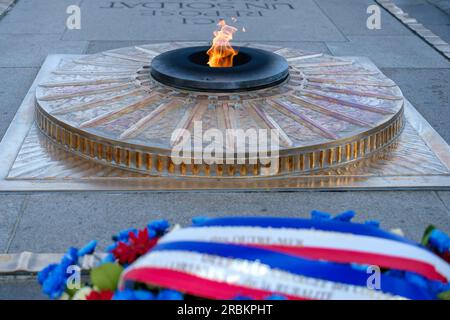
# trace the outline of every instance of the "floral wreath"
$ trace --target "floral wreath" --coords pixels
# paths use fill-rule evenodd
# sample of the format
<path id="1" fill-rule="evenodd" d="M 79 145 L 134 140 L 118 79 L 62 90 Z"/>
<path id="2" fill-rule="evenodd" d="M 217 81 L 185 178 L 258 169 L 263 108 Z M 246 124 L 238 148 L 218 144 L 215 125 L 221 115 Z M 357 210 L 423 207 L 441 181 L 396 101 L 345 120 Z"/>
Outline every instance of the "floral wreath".
<path id="1" fill-rule="evenodd" d="M 392 295 L 414 299 L 437 299 L 450 300 L 450 287 L 447 270 L 450 270 L 450 236 L 430 225 L 425 231 L 420 244 L 416 244 L 394 233 L 389 233 L 379 228 L 378 222 L 370 221 L 360 224 L 351 222 L 355 212 L 348 211 L 333 217 L 328 213 L 313 211 L 311 219 L 258 217 L 244 218 L 229 217 L 221 218 L 194 218 L 191 228 L 170 227 L 166 220 L 151 221 L 144 229 L 126 229 L 111 238 L 115 241 L 106 250 L 106 254 L 95 254 L 97 241 L 92 241 L 80 249 L 71 247 L 58 264 L 50 264 L 38 273 L 38 280 L 44 293 L 51 299 L 92 300 L 180 300 L 188 298 L 211 298 L 211 295 L 197 290 L 195 284 L 200 278 L 193 277 L 188 279 L 186 288 L 194 288 L 183 290 L 183 285 L 171 285 L 167 282 L 159 282 L 157 272 L 161 266 L 160 257 L 170 257 L 170 250 L 185 250 L 186 254 L 197 254 L 196 250 L 202 250 L 201 254 L 222 254 L 223 260 L 231 257 L 239 262 L 243 254 L 260 254 L 263 262 L 281 269 L 295 261 L 297 267 L 288 271 L 305 277 L 324 268 L 330 272 L 337 269 L 339 273 L 332 278 L 322 280 L 352 283 L 351 274 L 359 275 L 367 264 L 359 262 L 352 263 L 353 256 L 348 262 L 342 261 L 342 253 L 351 251 L 341 251 L 341 255 L 319 252 L 329 255 L 317 257 L 317 252 L 306 251 L 301 247 L 285 247 L 278 245 L 271 246 L 241 244 L 217 243 L 217 237 L 208 238 L 208 232 L 222 230 L 225 236 L 230 234 L 230 230 L 249 230 L 255 233 L 259 228 L 269 235 L 288 230 L 295 228 L 294 236 L 302 233 L 314 235 L 313 241 L 319 241 L 321 236 L 329 232 L 333 237 L 331 243 L 338 242 L 343 233 L 359 233 L 358 237 L 375 241 L 372 250 L 378 253 L 385 249 L 376 245 L 377 241 L 393 241 L 394 245 L 408 246 L 423 253 L 425 257 L 420 264 L 416 262 L 401 269 L 382 266 L 381 273 L 385 280 L 394 283 Z M 298 298 L 275 290 L 263 291 L 257 288 L 233 291 L 233 286 L 224 287 L 222 282 L 217 280 L 209 283 L 218 286 L 222 285 L 224 292 L 231 292 L 226 296 L 216 296 L 216 298 L 247 299 L 271 299 L 278 300 Z M 89 279 L 84 286 L 71 286 L 68 268 L 75 266 L 81 269 L 81 257 L 92 255 L 98 259 L 96 266 L 89 271 Z M 152 262 L 157 269 L 145 269 L 144 276 L 127 282 L 127 274 L 131 274 L 143 264 Z M 425 266 L 431 260 L 436 261 L 436 268 L 442 270 L 440 274 Z M 204 237 L 200 243 L 191 240 L 196 237 Z M 307 268 L 311 263 L 315 263 L 312 272 Z M 150 278 L 154 280 L 144 281 L 139 280 Z M 288 223 L 289 229 L 282 223 Z M 401 287 L 403 291 L 394 291 Z M 346 296 L 337 294 L 337 298 Z M 398 252 L 399 256 L 407 254 Z"/>

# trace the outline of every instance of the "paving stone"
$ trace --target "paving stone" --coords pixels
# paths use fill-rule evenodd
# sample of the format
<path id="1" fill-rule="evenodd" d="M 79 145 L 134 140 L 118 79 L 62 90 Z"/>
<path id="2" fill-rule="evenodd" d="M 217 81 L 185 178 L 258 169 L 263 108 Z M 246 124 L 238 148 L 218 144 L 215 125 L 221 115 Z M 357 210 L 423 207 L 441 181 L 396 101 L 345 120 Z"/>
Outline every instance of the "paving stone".
<path id="1" fill-rule="evenodd" d="M 240 30 L 245 26 L 246 32 L 237 32 L 234 37 L 239 41 L 345 41 L 345 38 L 316 4 L 313 0 L 296 1 L 288 0 L 280 2 L 270 1 L 259 2 L 253 1 L 188 1 L 184 0 L 174 1 L 143 2 L 133 1 L 84 1 L 81 6 L 82 14 L 82 23 L 81 30 L 68 30 L 64 36 L 65 40 L 174 40 L 178 41 L 189 40 L 210 40 L 216 24 L 219 18 L 226 18 L 231 24 L 231 17 L 235 16 L 239 20 L 236 24 Z"/>
<path id="2" fill-rule="evenodd" d="M 411 16 L 415 18 L 420 22 L 424 24 L 446 24 L 450 23 L 450 16 L 438 8 L 429 3 L 411 4 L 407 4 L 405 3 L 400 6 L 403 11 L 407 12 Z"/>
<path id="3" fill-rule="evenodd" d="M 450 210 L 450 191 L 441 191 L 437 193 L 439 194 L 438 195 L 441 200 L 442 200 L 446 207 Z"/>
<path id="4" fill-rule="evenodd" d="M 84 41 L 63 41 L 59 40 L 60 35 L 36 35 L 24 34 L 18 35 L 0 34 L 0 67 L 40 67 L 48 54 L 75 54 L 83 53 L 88 43 Z"/>
<path id="5" fill-rule="evenodd" d="M 381 69 L 385 74 L 399 85 L 405 97 L 411 101 L 414 106 L 446 141 L 450 144 L 450 128 L 448 124 L 448 119 L 450 119 L 450 69 L 403 69 Z"/>
<path id="6" fill-rule="evenodd" d="M 28 91 L 38 71 L 38 68 L 0 68 L 0 139 L 3 137 L 24 97 Z"/>
<path id="7" fill-rule="evenodd" d="M 34 277 L 32 278 L 20 279 L 14 278 L 8 279 L 4 279 L 0 278 L 0 300 L 47 300 L 48 298 L 42 293 L 41 288 L 37 281 Z"/>
<path id="8" fill-rule="evenodd" d="M 267 192 L 261 193 L 251 192 L 233 193 L 211 192 L 176 192 L 110 193 L 45 193 L 31 194 L 11 247 L 9 252 L 19 252 L 25 250 L 37 252 L 62 252 L 70 246 L 80 246 L 92 239 L 101 240 L 101 248 L 110 243 L 110 236 L 120 230 L 130 227 L 144 226 L 151 220 L 164 218 L 184 226 L 189 225 L 193 216 L 219 216 L 228 215 L 241 216 L 260 215 L 289 216 L 308 217 L 310 211 L 314 209 L 338 213 L 345 210 L 353 209 L 359 213 L 357 221 L 372 219 L 379 220 L 384 228 L 402 228 L 408 237 L 419 240 L 424 229 L 431 223 L 445 231 L 450 232 L 450 216 L 448 211 L 434 192 Z"/>
<path id="9" fill-rule="evenodd" d="M 330 50 L 334 55 L 357 56 L 365 56 L 371 59 L 378 67 L 385 68 L 450 68 L 450 62 L 443 57 L 429 45 L 414 35 L 410 36 L 380 36 L 376 37 L 360 36 L 348 36 L 350 42 L 343 42 L 327 43 Z"/>
<path id="10" fill-rule="evenodd" d="M 364 35 L 369 36 L 392 35 L 411 35 L 410 31 L 401 23 L 385 10 L 381 9 L 381 29 L 368 29 L 366 25 L 368 19 L 371 14 L 367 14 L 367 9 L 370 5 L 374 5 L 374 1 L 370 0 L 349 0 L 345 1 L 339 0 L 315 0 L 316 2 L 344 35 Z"/>
<path id="11" fill-rule="evenodd" d="M 444 12 L 448 15 L 450 16 L 450 1 L 448 0 L 428 0 L 429 2 L 433 4 L 438 8 Z"/>
<path id="12" fill-rule="evenodd" d="M 10 239 L 13 233 L 14 228 L 19 217 L 23 202 L 25 198 L 25 195 L 7 194 L 0 194 L 0 253 L 6 252 L 9 239 Z"/>
<path id="13" fill-rule="evenodd" d="M 79 4 L 81 0 L 20 0 L 8 14 L 0 22 L 0 34 L 62 34 L 66 27 L 66 21 L 69 15 L 66 12 L 68 6 Z"/>
<path id="14" fill-rule="evenodd" d="M 435 6 L 429 2 L 424 1 L 420 2 L 408 1 L 400 1 L 402 2 L 395 1 L 396 4 L 403 10 L 416 19 L 428 29 L 435 34 L 447 42 L 450 42 L 450 15 L 444 11 Z M 447 2 L 450 6 L 450 1 L 444 1 Z"/>

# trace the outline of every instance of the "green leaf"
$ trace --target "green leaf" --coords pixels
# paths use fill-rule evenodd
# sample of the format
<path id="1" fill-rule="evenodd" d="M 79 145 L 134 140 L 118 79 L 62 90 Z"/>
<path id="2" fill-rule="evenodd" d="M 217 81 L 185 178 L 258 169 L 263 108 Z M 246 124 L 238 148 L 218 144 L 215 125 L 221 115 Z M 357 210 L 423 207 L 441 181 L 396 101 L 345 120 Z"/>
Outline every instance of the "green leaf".
<path id="1" fill-rule="evenodd" d="M 70 289 L 66 287 L 65 293 L 66 292 L 69 296 L 71 299 L 74 295 L 79 289 Z"/>
<path id="2" fill-rule="evenodd" d="M 441 292 L 438 296 L 439 299 L 442 300 L 450 300 L 450 291 L 444 291 L 446 292 Z"/>
<path id="3" fill-rule="evenodd" d="M 114 291 L 117 289 L 120 276 L 124 268 L 118 264 L 114 263 L 105 263 L 98 267 L 91 270 L 90 276 L 92 285 L 100 290 L 109 290 Z"/>
<path id="4" fill-rule="evenodd" d="M 429 237 L 431 233 L 435 228 L 435 226 L 433 225 L 429 225 L 426 229 L 422 237 L 421 243 L 423 246 L 427 246 L 429 238 Z"/>

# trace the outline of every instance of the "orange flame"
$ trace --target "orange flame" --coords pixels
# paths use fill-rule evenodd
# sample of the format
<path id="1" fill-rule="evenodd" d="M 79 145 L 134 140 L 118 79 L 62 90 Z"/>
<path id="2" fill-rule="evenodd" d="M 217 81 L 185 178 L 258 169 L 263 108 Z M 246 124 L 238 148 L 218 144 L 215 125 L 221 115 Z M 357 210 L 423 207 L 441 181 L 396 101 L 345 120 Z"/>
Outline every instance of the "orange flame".
<path id="1" fill-rule="evenodd" d="M 233 37 L 233 33 L 237 31 L 237 29 L 231 26 L 228 26 L 222 18 L 217 25 L 221 28 L 214 32 L 214 37 L 211 48 L 207 52 L 209 58 L 208 65 L 211 67 L 233 67 L 233 58 L 239 53 L 233 49 L 230 43 Z"/>

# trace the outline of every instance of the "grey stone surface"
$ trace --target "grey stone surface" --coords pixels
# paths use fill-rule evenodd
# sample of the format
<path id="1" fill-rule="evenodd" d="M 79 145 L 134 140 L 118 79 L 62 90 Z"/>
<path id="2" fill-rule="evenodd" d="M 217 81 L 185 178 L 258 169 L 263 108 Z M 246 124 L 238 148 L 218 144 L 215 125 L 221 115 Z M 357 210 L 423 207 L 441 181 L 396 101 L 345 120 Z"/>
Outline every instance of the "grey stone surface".
<path id="1" fill-rule="evenodd" d="M 46 300 L 47 298 L 41 291 L 40 285 L 38 283 L 36 278 L 32 277 L 28 277 L 26 278 L 10 278 L 0 279 L 0 300 Z"/>
<path id="2" fill-rule="evenodd" d="M 24 195 L 8 194 L 0 194 L 0 253 L 6 252 L 8 243 L 10 239 L 13 235 L 14 229 L 19 218 L 23 205 L 25 197 Z"/>
<path id="3" fill-rule="evenodd" d="M 405 26 L 386 11 L 381 9 L 381 29 L 368 29 L 366 26 L 367 19 L 371 15 L 367 13 L 367 8 L 375 2 L 371 0 L 349 0 L 345 1 L 339 0 L 315 0 L 316 2 L 323 11 L 345 36 L 358 35 L 370 36 L 391 35 L 397 35 L 402 36 L 407 35 L 411 35 L 410 31 Z M 339 15 L 335 13 L 339 11 Z"/>
<path id="4" fill-rule="evenodd" d="M 357 56 L 365 56 L 373 60 L 378 67 L 385 68 L 450 68 L 450 62 L 447 60 L 431 47 L 414 35 L 409 36 L 380 36 L 376 37 L 354 36 L 348 36 L 349 42 L 338 43 L 338 42 L 327 44 L 330 50 L 334 55 Z"/>
<path id="5" fill-rule="evenodd" d="M 7 13 L 11 8 L 15 1 L 16 0 L 0 0 L 0 17 L 1 17 Z"/>
<path id="6" fill-rule="evenodd" d="M 89 44 L 86 50 L 86 53 L 89 54 L 101 52 L 114 49 L 125 47 L 137 46 L 152 43 L 151 41 L 108 41 L 98 40 L 96 41 L 89 41 Z"/>
<path id="7" fill-rule="evenodd" d="M 0 26 L 0 34 L 56 34 L 64 32 L 68 15 L 65 11 L 69 5 L 76 5 L 80 3 L 80 0 L 19 0 L 12 11 L 2 19 Z"/>
<path id="8" fill-rule="evenodd" d="M 450 16 L 450 0 L 429 0 L 427 1 L 431 3 L 441 10 Z"/>
<path id="9" fill-rule="evenodd" d="M 450 144 L 450 128 L 448 122 L 450 118 L 450 69 L 403 69 L 397 68 L 395 69 L 381 69 L 385 74 L 399 85 L 405 97 L 411 101 L 414 106 L 427 120 L 442 137 Z"/>
<path id="10" fill-rule="evenodd" d="M 55 54 L 59 53 L 72 54 L 83 53 L 88 43 L 84 41 L 59 41 L 60 36 L 51 34 L 42 35 L 38 34 L 0 34 L 0 67 L 40 67 L 48 54 Z M 0 30 L 2 27 L 2 21 L 0 21 Z"/>
<path id="11" fill-rule="evenodd" d="M 81 30 L 68 30 L 64 35 L 64 40 L 210 40 L 217 21 L 222 16 L 230 21 L 232 16 L 238 17 L 238 28 L 245 27 L 246 32 L 241 31 L 235 34 L 236 41 L 346 41 L 345 37 L 323 13 L 313 0 L 294 1 L 288 0 L 280 2 L 272 1 L 259 2 L 255 1 L 185 1 L 187 0 L 157 2 L 143 1 L 116 1 L 97 0 L 93 1 L 84 1 L 81 6 L 83 20 Z"/>
<path id="12" fill-rule="evenodd" d="M 429 3 L 410 3 L 412 4 L 402 3 L 400 7 L 411 16 L 415 18 L 420 22 L 424 24 L 444 24 L 449 23 L 450 17 L 446 13 L 434 6 Z"/>
<path id="13" fill-rule="evenodd" d="M 398 6 L 408 5 L 421 4 L 426 4 L 427 2 L 427 0 L 393 0 L 394 3 Z M 440 0 L 436 0 L 438 1 Z"/>
<path id="14" fill-rule="evenodd" d="M 356 222 L 371 219 L 379 220 L 384 229 L 401 228 L 409 238 L 419 240 L 424 229 L 431 223 L 445 231 L 450 232 L 450 215 L 448 210 L 434 192 L 267 192 L 260 193 L 252 192 L 235 193 L 211 192 L 178 192 L 102 193 L 42 193 L 29 195 L 28 202 L 9 252 L 19 252 L 25 250 L 37 252 L 62 252 L 70 246 L 80 246 L 92 239 L 101 240 L 101 248 L 110 243 L 111 235 L 124 228 L 144 226 L 151 220 L 165 218 L 172 223 L 178 223 L 184 226 L 189 225 L 192 217 L 199 216 L 241 215 L 245 216 L 254 215 L 292 216 L 307 217 L 310 211 L 315 209 L 336 213 L 351 209 L 359 213 Z"/>
<path id="15" fill-rule="evenodd" d="M 152 43 L 156 43 L 159 41 L 90 41 L 86 53 L 90 54 L 123 47 L 133 46 Z M 330 53 L 327 46 L 324 42 L 310 42 L 306 41 L 296 42 L 269 41 L 268 41 L 264 41 L 264 44 L 286 47 L 298 48 L 306 51 L 315 52 Z M 205 45 L 209 43 L 208 41 L 204 41 Z"/>
<path id="16" fill-rule="evenodd" d="M 450 210 L 450 191 L 441 191 L 437 193 L 439 197 L 448 209 Z"/>
<path id="17" fill-rule="evenodd" d="M 37 73 L 38 69 L 36 68 L 0 68 L 0 139 L 1 139 L 9 126 L 16 112 L 33 81 Z"/>

